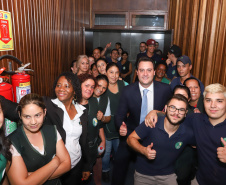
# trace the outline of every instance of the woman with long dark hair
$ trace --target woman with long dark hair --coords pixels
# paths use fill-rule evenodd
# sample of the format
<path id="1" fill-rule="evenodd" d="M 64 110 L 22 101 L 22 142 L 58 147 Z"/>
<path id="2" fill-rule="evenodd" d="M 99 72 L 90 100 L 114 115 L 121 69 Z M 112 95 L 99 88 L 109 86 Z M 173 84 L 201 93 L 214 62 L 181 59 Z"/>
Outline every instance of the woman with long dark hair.
<path id="1" fill-rule="evenodd" d="M 8 160 L 10 164 L 11 160 L 12 162 L 12 156 L 10 150 L 10 144 L 11 144 L 9 140 L 5 136 L 5 123 L 4 116 L 3 112 L 4 112 L 1 105 L 1 100 L 0 102 L 0 184 L 2 184 L 3 179 L 6 166 Z"/>
<path id="2" fill-rule="evenodd" d="M 39 95 L 35 94 L 26 94 L 20 101 L 18 107 L 18 113 L 20 117 L 20 126 L 13 133 L 8 136 L 12 144 L 11 153 L 12 151 L 12 162 L 9 166 L 7 171 L 7 175 L 9 180 L 11 184 L 21 184 L 25 185 L 36 184 L 57 185 L 61 184 L 58 177 L 70 170 L 70 157 L 60 136 L 56 129 L 56 127 L 52 125 L 42 125 L 46 114 L 46 107 L 43 100 Z"/>
<path id="3" fill-rule="evenodd" d="M 122 89 L 125 85 L 124 81 L 120 80 L 119 79 L 119 73 L 120 73 L 118 65 L 112 62 L 113 63 L 108 64 L 106 68 L 106 75 L 109 81 L 108 90 L 107 88 L 106 94 L 108 97 L 110 101 L 110 103 L 111 119 L 109 123 L 104 124 L 104 129 L 106 140 L 106 147 L 104 155 L 102 161 L 102 177 L 104 181 L 108 182 L 110 179 L 110 173 L 109 175 L 110 169 L 110 156 L 112 152 L 112 148 L 115 154 L 116 153 L 119 143 L 119 133 L 115 126 L 114 121 L 114 116 L 116 112 L 118 106 L 120 94 L 122 90 Z"/>

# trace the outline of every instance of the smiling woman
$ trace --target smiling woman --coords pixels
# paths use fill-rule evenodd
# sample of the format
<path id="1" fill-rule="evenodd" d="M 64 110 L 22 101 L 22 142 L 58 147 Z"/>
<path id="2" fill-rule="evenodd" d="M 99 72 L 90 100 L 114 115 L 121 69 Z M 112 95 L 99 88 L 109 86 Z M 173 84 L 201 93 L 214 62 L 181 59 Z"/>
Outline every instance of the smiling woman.
<path id="1" fill-rule="evenodd" d="M 80 101 L 78 101 L 79 103 L 87 108 L 86 105 L 88 104 L 88 100 L 93 94 L 93 93 L 95 86 L 95 79 L 92 75 L 86 74 L 80 74 L 82 75 L 78 75 L 78 79 L 80 80 L 81 85 L 82 97 Z"/>
<path id="2" fill-rule="evenodd" d="M 170 82 L 170 79 L 166 78 L 166 74 L 165 76 L 167 70 L 167 66 L 165 62 L 160 62 L 156 65 L 155 74 L 154 80 L 162 82 L 168 84 L 170 84 L 171 80 Z"/>
<path id="3" fill-rule="evenodd" d="M 96 63 L 98 71 L 100 74 L 106 75 L 106 71 L 107 63 L 106 59 L 102 58 L 101 58 L 97 60 Z"/>
<path id="4" fill-rule="evenodd" d="M 74 184 L 81 185 L 81 179 L 87 180 L 90 174 L 90 168 L 88 152 L 87 133 L 87 110 L 81 105 L 76 102 L 81 102 L 81 86 L 78 77 L 71 72 L 65 72 L 58 76 L 54 83 L 53 88 L 54 99 L 47 97 L 43 97 L 47 109 L 46 113 L 46 117 L 43 121 L 43 125 L 56 125 L 56 126 L 69 153 L 71 161 L 71 170 L 65 174 L 61 178 L 62 184 L 67 185 Z M 16 111 L 17 103 L 11 102 L 0 95 L 0 100 L 2 100 L 2 105 L 4 105 L 5 111 L 5 117 L 13 121 L 18 121 L 20 117 Z M 29 184 L 34 184 L 33 182 Z"/>
<path id="5" fill-rule="evenodd" d="M 119 99 L 122 89 L 125 85 L 124 81 L 120 80 L 119 79 L 119 69 L 116 63 L 111 62 L 113 63 L 108 64 L 106 70 L 106 74 L 108 78 L 109 82 L 108 89 L 106 93 L 110 101 L 111 121 L 105 124 L 104 125 L 104 129 L 106 140 L 106 149 L 102 160 L 103 164 L 102 172 L 103 180 L 107 182 L 110 180 L 109 174 L 110 168 L 110 157 L 112 149 L 113 149 L 115 155 L 119 144 L 119 133 L 115 126 L 114 120 L 114 116 L 118 107 Z"/>
<path id="6" fill-rule="evenodd" d="M 86 106 L 88 110 L 88 137 L 87 135 L 89 146 L 89 152 L 91 159 L 93 167 L 93 173 L 94 181 L 96 185 L 100 185 L 101 183 L 101 179 L 102 165 L 101 158 L 97 156 L 99 156 L 104 152 L 105 146 L 105 139 L 103 125 L 104 124 L 109 122 L 111 118 L 110 105 L 109 99 L 107 95 L 105 93 L 108 87 L 108 78 L 104 75 L 99 75 L 96 79 L 96 84 L 93 95 L 88 101 L 88 105 Z M 98 151 L 98 147 L 99 148 L 103 149 L 100 151 Z"/>

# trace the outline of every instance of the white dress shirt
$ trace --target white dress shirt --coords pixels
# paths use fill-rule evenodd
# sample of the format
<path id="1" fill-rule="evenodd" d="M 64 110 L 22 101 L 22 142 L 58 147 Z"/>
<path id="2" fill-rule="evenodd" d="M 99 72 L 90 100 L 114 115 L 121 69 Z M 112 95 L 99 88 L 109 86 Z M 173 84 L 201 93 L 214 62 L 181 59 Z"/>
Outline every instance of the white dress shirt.
<path id="1" fill-rule="evenodd" d="M 154 109 L 154 88 L 153 83 L 147 88 L 142 87 L 140 83 L 139 82 L 139 87 L 141 95 L 141 98 L 143 98 L 143 91 L 144 89 L 148 89 L 149 90 L 147 94 L 148 106 L 148 108 L 147 113 L 148 113 L 152 110 Z"/>
<path id="2" fill-rule="evenodd" d="M 71 160 L 71 168 L 73 168 L 80 160 L 82 155 L 81 148 L 80 143 L 79 145 L 79 140 L 82 133 L 82 126 L 80 123 L 80 118 L 83 113 L 83 110 L 85 110 L 85 107 L 77 103 L 72 102 L 75 107 L 75 108 L 77 111 L 77 113 L 73 119 L 71 120 L 69 116 L 63 103 L 58 100 L 59 99 L 55 99 L 51 101 L 64 111 L 63 126 L 64 129 L 66 133 L 66 141 L 65 146 L 69 153 Z"/>

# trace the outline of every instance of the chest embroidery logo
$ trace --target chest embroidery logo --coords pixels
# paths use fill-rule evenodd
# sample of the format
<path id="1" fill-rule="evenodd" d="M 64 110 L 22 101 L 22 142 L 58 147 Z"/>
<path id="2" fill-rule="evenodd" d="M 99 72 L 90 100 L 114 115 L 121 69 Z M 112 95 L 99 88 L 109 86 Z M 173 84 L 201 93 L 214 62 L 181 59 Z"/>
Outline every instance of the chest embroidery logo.
<path id="1" fill-rule="evenodd" d="M 180 148 L 183 144 L 183 142 L 177 142 L 175 145 L 176 150 L 177 149 L 181 149 Z"/>
<path id="2" fill-rule="evenodd" d="M 226 141 L 226 137 L 222 139 L 224 140 L 225 141 Z M 221 143 L 224 148 L 224 145 L 221 141 Z"/>
<path id="3" fill-rule="evenodd" d="M 93 126 L 96 127 L 98 122 L 97 118 L 93 118 L 92 123 L 93 121 Z"/>
<path id="4" fill-rule="evenodd" d="M 176 73 L 174 69 L 172 72 L 173 75 Z"/>

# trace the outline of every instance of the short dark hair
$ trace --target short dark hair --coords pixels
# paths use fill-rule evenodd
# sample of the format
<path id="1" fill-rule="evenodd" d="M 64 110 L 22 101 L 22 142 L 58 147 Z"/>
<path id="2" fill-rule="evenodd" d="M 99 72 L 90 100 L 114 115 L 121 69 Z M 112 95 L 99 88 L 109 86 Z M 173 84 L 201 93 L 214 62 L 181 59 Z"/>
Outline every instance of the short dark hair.
<path id="1" fill-rule="evenodd" d="M 159 65 L 164 65 L 166 67 L 166 71 L 167 71 L 167 67 L 168 69 L 166 62 L 164 61 L 160 61 L 162 62 L 158 62 L 155 66 L 155 71 L 157 69 Z"/>
<path id="2" fill-rule="evenodd" d="M 104 80 L 108 83 L 106 84 L 109 84 L 109 81 L 106 75 L 101 74 L 96 77 L 96 82 L 98 82 L 100 80 Z"/>
<path id="3" fill-rule="evenodd" d="M 101 52 L 100 48 L 98 47 L 94 49 L 93 48 L 93 52 L 95 50 L 99 50 Z"/>
<path id="4" fill-rule="evenodd" d="M 190 80 L 195 80 L 199 83 L 198 84 L 200 88 L 200 83 L 198 79 L 194 77 L 190 77 L 188 78 L 184 81 L 183 85 L 186 86 L 186 82 Z"/>
<path id="5" fill-rule="evenodd" d="M 155 49 L 155 53 L 159 55 L 161 58 L 162 54 L 162 51 L 159 49 Z"/>
<path id="6" fill-rule="evenodd" d="M 125 54 L 128 56 L 128 52 L 127 51 L 123 51 L 122 54 L 122 55 Z"/>
<path id="7" fill-rule="evenodd" d="M 81 89 L 81 85 L 79 80 L 77 76 L 78 75 L 76 75 L 71 72 L 64 72 L 62 73 L 58 76 L 54 82 L 53 87 L 53 97 L 55 98 L 57 97 L 55 93 L 55 89 L 58 81 L 60 77 L 64 76 L 67 80 L 72 86 L 75 93 L 77 103 L 78 102 L 80 102 L 82 98 Z"/>
<path id="8" fill-rule="evenodd" d="M 144 56 L 144 57 L 139 58 L 139 60 L 138 60 L 136 68 L 138 69 L 139 64 L 141 61 L 144 62 L 142 61 L 147 62 L 151 62 L 152 63 L 154 68 L 155 68 L 155 64 L 154 60 L 148 57 Z"/>
<path id="9" fill-rule="evenodd" d="M 91 64 L 91 71 L 95 65 L 97 67 L 96 63 L 92 63 L 94 64 Z"/>
<path id="10" fill-rule="evenodd" d="M 167 105 L 168 106 L 172 99 L 175 99 L 179 101 L 183 101 L 186 105 L 186 109 L 188 109 L 189 104 L 187 98 L 184 96 L 180 94 L 175 94 L 177 95 L 173 95 L 171 99 L 168 100 Z"/>
<path id="11" fill-rule="evenodd" d="M 116 42 L 115 44 L 120 46 L 121 48 L 121 43 L 120 42 Z"/>
<path id="12" fill-rule="evenodd" d="M 74 66 L 74 63 L 78 62 L 76 61 L 78 60 L 73 60 L 71 63 L 70 69 L 72 72 L 71 68 L 75 67 Z"/>
<path id="13" fill-rule="evenodd" d="M 98 47 L 96 48 L 100 50 L 101 53 L 103 51 L 103 47 L 99 47 L 101 46 Z"/>
<path id="14" fill-rule="evenodd" d="M 179 89 L 181 89 L 185 91 L 186 91 L 186 92 L 188 95 L 188 99 L 192 98 L 191 97 L 190 91 L 188 87 L 183 85 L 176 85 L 173 90 L 173 94 L 175 94 L 175 91 Z"/>
<path id="15" fill-rule="evenodd" d="M 112 62 L 108 64 L 106 68 L 106 72 L 112 67 L 114 66 L 118 68 L 119 71 L 119 68 L 117 64 L 113 62 Z"/>
<path id="16" fill-rule="evenodd" d="M 144 42 L 140 42 L 140 44 L 144 44 L 147 45 L 146 42 L 142 41 Z"/>
<path id="17" fill-rule="evenodd" d="M 100 58 L 94 63 L 98 64 L 96 63 L 101 60 L 105 62 L 107 64 L 108 64 L 107 60 L 104 58 Z"/>
<path id="18" fill-rule="evenodd" d="M 111 55 L 113 51 L 117 51 L 119 55 L 119 53 L 117 49 L 112 49 L 111 51 Z"/>
<path id="19" fill-rule="evenodd" d="M 118 48 L 118 50 L 121 49 L 123 53 L 123 51 L 124 51 L 122 47 Z"/>

